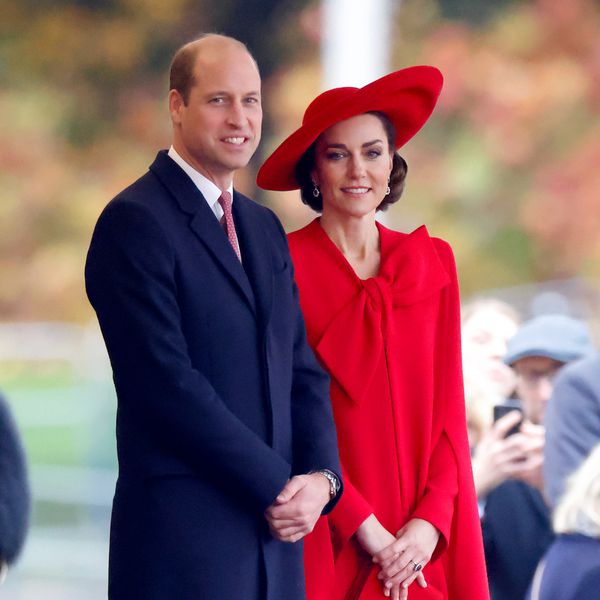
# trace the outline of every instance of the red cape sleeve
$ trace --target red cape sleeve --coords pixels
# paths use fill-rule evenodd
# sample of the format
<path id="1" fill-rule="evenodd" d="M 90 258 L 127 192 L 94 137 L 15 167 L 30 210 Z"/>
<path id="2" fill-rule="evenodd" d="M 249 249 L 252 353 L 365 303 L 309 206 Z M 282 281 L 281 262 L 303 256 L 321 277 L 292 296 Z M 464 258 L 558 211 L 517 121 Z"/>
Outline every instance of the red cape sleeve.
<path id="1" fill-rule="evenodd" d="M 339 548 L 346 544 L 349 540 L 356 532 L 358 528 L 374 511 L 368 502 L 356 488 L 352 484 L 342 464 L 342 471 L 344 483 L 344 493 L 340 499 L 334 511 L 331 512 L 328 518 L 335 547 Z"/>
<path id="2" fill-rule="evenodd" d="M 489 596 L 480 522 L 476 502 L 466 424 L 466 415 L 462 375 L 462 363 L 460 339 L 460 310 L 458 284 L 454 259 L 450 245 L 440 240 L 436 240 L 436 247 L 451 280 L 442 293 L 441 306 L 441 319 L 436 348 L 436 394 L 442 394 L 443 402 L 438 405 L 444 406 L 444 430 L 448 443 L 448 447 L 455 459 L 457 482 L 457 493 L 454 499 L 453 513 L 448 535 L 447 561 L 449 598 L 467 598 L 471 600 L 489 600 Z M 431 460 L 439 460 L 434 451 Z"/>
<path id="3" fill-rule="evenodd" d="M 455 505 L 455 500 L 458 490 L 458 479 L 456 459 L 446 432 L 444 430 L 431 455 L 429 463 L 428 478 L 424 495 L 410 517 L 423 519 L 435 526 L 440 531 L 441 536 L 432 558 L 433 561 L 447 548 L 450 537 Z"/>

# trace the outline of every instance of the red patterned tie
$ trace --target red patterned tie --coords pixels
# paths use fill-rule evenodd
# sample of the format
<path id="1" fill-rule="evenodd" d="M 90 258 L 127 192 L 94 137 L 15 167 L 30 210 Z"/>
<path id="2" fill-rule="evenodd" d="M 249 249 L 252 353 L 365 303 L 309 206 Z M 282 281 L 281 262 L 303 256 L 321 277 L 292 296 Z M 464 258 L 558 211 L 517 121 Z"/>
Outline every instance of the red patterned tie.
<path id="1" fill-rule="evenodd" d="M 241 261 L 241 255 L 236 235 L 232 212 L 232 201 L 231 194 L 227 191 L 223 191 L 218 200 L 219 203 L 223 209 L 224 213 L 223 217 L 221 221 L 230 242 L 239 260 Z"/>

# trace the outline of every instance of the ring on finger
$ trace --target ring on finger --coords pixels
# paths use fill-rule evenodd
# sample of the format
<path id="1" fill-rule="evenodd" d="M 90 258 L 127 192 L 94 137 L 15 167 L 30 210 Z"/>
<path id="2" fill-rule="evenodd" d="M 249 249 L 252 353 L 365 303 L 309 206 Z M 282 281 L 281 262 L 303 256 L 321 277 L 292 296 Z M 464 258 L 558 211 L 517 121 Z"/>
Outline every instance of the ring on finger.
<path id="1" fill-rule="evenodd" d="M 421 571 L 422 567 L 422 565 L 421 563 L 417 563 L 412 559 L 410 559 L 408 564 L 412 564 L 412 568 L 414 572 L 418 572 Z"/>

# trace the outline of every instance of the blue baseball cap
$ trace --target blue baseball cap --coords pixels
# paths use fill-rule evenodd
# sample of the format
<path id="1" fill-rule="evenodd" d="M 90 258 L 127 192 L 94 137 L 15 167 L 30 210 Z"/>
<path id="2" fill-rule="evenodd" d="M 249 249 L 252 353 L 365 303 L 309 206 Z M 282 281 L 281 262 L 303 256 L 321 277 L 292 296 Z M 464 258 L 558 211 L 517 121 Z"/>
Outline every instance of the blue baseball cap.
<path id="1" fill-rule="evenodd" d="M 567 363 L 581 358 L 594 351 L 588 326 L 582 321 L 568 316 L 556 314 L 549 314 L 537 317 L 523 324 L 514 336 L 507 342 L 507 352 L 503 360 L 507 364 L 511 365 L 522 358 L 537 356 L 550 358 L 560 362 Z"/>

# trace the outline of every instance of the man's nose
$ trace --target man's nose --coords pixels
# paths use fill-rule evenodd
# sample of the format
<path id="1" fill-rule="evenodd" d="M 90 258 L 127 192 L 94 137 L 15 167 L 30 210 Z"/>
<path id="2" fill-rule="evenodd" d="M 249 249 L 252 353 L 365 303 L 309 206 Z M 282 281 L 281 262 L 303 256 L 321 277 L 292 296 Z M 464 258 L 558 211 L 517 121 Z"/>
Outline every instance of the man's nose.
<path id="1" fill-rule="evenodd" d="M 538 394 L 540 398 L 543 402 L 548 402 L 552 394 L 553 388 L 553 383 L 549 377 L 544 377 L 540 380 L 538 390 Z"/>
<path id="2" fill-rule="evenodd" d="M 239 127 L 243 126 L 245 118 L 244 108 L 240 102 L 233 102 L 230 107 L 228 112 L 227 119 L 227 123 L 235 127 Z"/>

